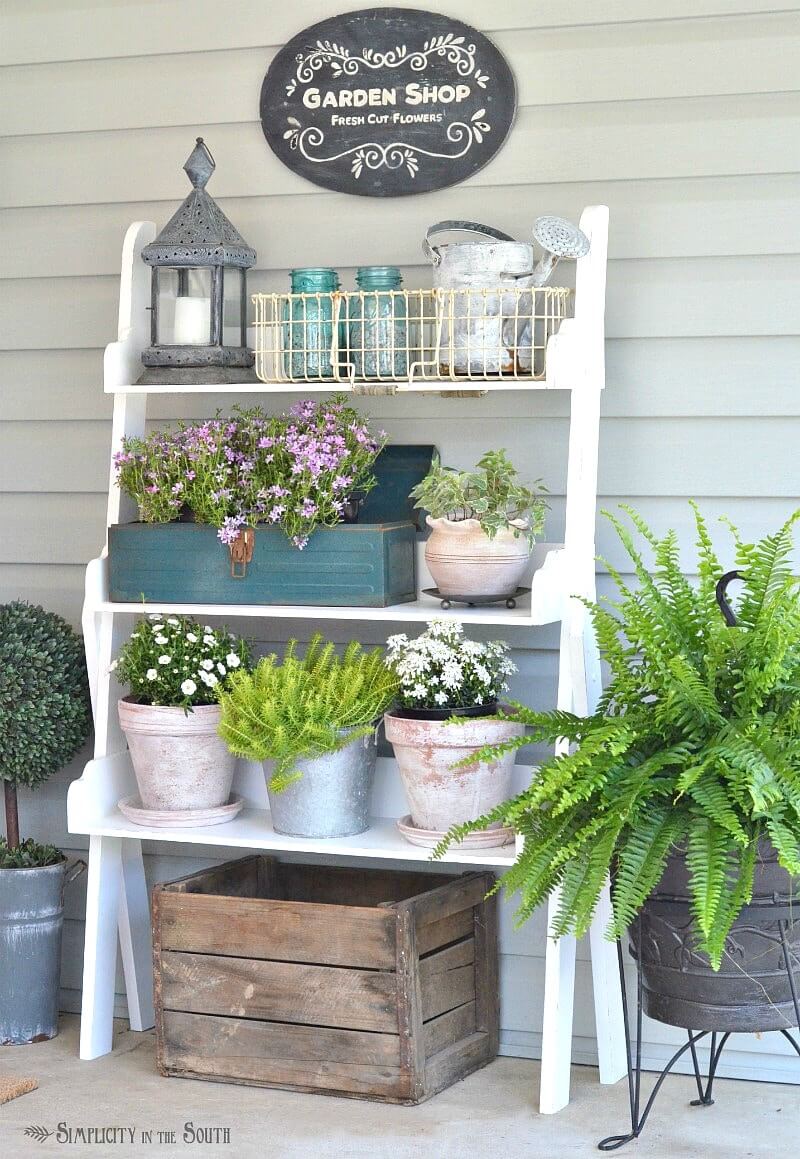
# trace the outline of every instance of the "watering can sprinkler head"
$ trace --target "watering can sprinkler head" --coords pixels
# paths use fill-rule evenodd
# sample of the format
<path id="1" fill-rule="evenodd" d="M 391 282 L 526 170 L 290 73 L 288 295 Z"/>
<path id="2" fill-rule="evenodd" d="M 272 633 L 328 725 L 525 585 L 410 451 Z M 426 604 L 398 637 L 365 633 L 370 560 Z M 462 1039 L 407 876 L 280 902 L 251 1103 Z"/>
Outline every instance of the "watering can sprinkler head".
<path id="1" fill-rule="evenodd" d="M 546 215 L 536 219 L 533 226 L 533 238 L 546 253 L 533 271 L 533 285 L 538 288 L 544 286 L 551 276 L 560 258 L 577 258 L 585 256 L 589 252 L 590 244 L 589 240 L 581 230 L 566 219 L 558 216 Z"/>

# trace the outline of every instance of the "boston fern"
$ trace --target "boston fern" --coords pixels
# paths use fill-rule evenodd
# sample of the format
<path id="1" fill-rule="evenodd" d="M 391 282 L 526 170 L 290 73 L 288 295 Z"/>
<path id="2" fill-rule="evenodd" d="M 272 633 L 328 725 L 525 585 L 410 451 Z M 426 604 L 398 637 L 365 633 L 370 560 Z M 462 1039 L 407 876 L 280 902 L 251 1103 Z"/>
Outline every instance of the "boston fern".
<path id="1" fill-rule="evenodd" d="M 694 507 L 697 535 L 697 585 L 682 575 L 675 531 L 658 540 L 635 511 L 624 508 L 653 554 L 652 567 L 645 562 L 627 526 L 609 515 L 633 564 L 639 586 L 630 589 L 615 568 L 608 568 L 620 595 L 608 608 L 587 604 L 610 678 L 595 714 L 584 719 L 565 712 L 540 713 L 515 705 L 530 734 L 502 745 L 504 752 L 530 742 L 570 741 L 570 750 L 545 762 L 531 787 L 487 816 L 450 832 L 449 842 L 494 820 L 513 825 L 526 837 L 524 850 L 505 878 L 505 889 L 520 894 L 519 920 L 523 922 L 556 886 L 561 892 L 554 933 L 582 935 L 588 928 L 607 875 L 612 874 L 613 917 L 608 936 L 621 937 L 659 881 L 670 852 L 685 851 L 698 946 L 719 969 L 731 925 L 751 896 L 759 841 L 771 841 L 788 873 L 800 874 L 800 604 L 797 581 L 788 567 L 797 512 L 775 533 L 753 544 L 744 542 L 731 524 L 736 566 L 744 579 L 736 607 L 737 626 L 727 627 L 716 600 L 715 587 L 726 568 L 717 560 L 703 515 Z"/>
<path id="2" fill-rule="evenodd" d="M 274 653 L 261 660 L 251 673 L 239 670 L 231 676 L 228 689 L 220 695 L 222 714 L 219 732 L 233 753 L 254 761 L 274 760 L 274 770 L 269 788 L 280 792 L 301 775 L 295 767 L 298 760 L 317 757 L 336 751 L 360 736 L 368 735 L 397 694 L 398 680 L 386 666 L 381 648 L 366 653 L 356 641 L 350 643 L 341 658 L 319 634 L 313 637 L 302 660 L 297 654 L 297 641 L 289 641 L 282 661 Z"/>

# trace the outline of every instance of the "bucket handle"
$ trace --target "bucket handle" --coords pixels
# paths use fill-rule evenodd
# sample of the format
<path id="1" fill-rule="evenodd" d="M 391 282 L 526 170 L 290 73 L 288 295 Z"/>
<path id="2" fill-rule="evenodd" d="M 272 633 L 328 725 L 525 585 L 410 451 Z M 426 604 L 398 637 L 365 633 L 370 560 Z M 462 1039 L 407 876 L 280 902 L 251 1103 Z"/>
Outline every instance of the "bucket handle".
<path id="1" fill-rule="evenodd" d="M 82 873 L 87 869 L 87 862 L 79 858 L 68 864 L 65 870 L 64 881 L 64 886 L 70 885 Z"/>
<path id="2" fill-rule="evenodd" d="M 430 244 L 430 239 L 434 234 L 455 231 L 466 232 L 483 235 L 499 241 L 514 242 L 514 238 L 503 232 L 475 222 L 460 220 L 445 220 L 429 226 L 422 244 L 423 253 L 428 261 L 436 268 L 441 262 L 441 254 L 438 248 Z"/>

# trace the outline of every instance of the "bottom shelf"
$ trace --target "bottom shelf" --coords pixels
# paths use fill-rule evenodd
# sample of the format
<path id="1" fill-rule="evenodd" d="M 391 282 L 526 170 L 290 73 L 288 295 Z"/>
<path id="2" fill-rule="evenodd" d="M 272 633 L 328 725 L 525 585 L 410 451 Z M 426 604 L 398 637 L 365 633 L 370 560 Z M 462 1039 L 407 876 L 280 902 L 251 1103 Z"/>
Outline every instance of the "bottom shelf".
<path id="1" fill-rule="evenodd" d="M 233 789 L 246 801 L 238 816 L 223 824 L 193 827 L 151 827 L 134 823 L 120 812 L 116 802 L 135 791 L 135 781 L 127 752 L 89 761 L 81 778 L 71 784 L 68 795 L 68 826 L 70 833 L 276 852 L 327 854 L 334 858 L 357 857 L 422 863 L 431 860 L 431 851 L 411 844 L 398 831 L 395 820 L 407 812 L 394 760 L 381 758 L 378 762 L 370 828 L 361 834 L 340 838 L 299 838 L 279 834 L 273 829 L 267 804 L 264 772 L 260 766 L 240 761 Z M 507 869 L 516 861 L 517 845 L 513 842 L 502 846 L 448 852 L 440 863 Z M 517 765 L 515 791 L 530 781 L 531 768 Z"/>

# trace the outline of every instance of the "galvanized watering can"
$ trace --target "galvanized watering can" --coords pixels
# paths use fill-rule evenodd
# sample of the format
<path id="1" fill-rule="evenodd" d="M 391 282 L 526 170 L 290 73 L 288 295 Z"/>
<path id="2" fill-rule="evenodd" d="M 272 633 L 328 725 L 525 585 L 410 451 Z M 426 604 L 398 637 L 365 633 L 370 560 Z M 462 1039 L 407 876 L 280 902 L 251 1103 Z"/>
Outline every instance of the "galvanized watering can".
<path id="1" fill-rule="evenodd" d="M 533 242 L 518 242 L 503 232 L 473 221 L 445 220 L 429 227 L 423 243 L 423 252 L 432 264 L 436 306 L 436 341 L 439 364 L 442 374 L 475 375 L 530 373 L 532 362 L 535 289 L 545 285 L 560 257 L 580 257 L 589 251 L 587 236 L 565 219 L 548 216 L 535 220 L 532 236 L 546 254 L 537 264 Z M 430 240 L 435 234 L 454 231 L 479 235 L 482 240 L 433 245 Z"/>

